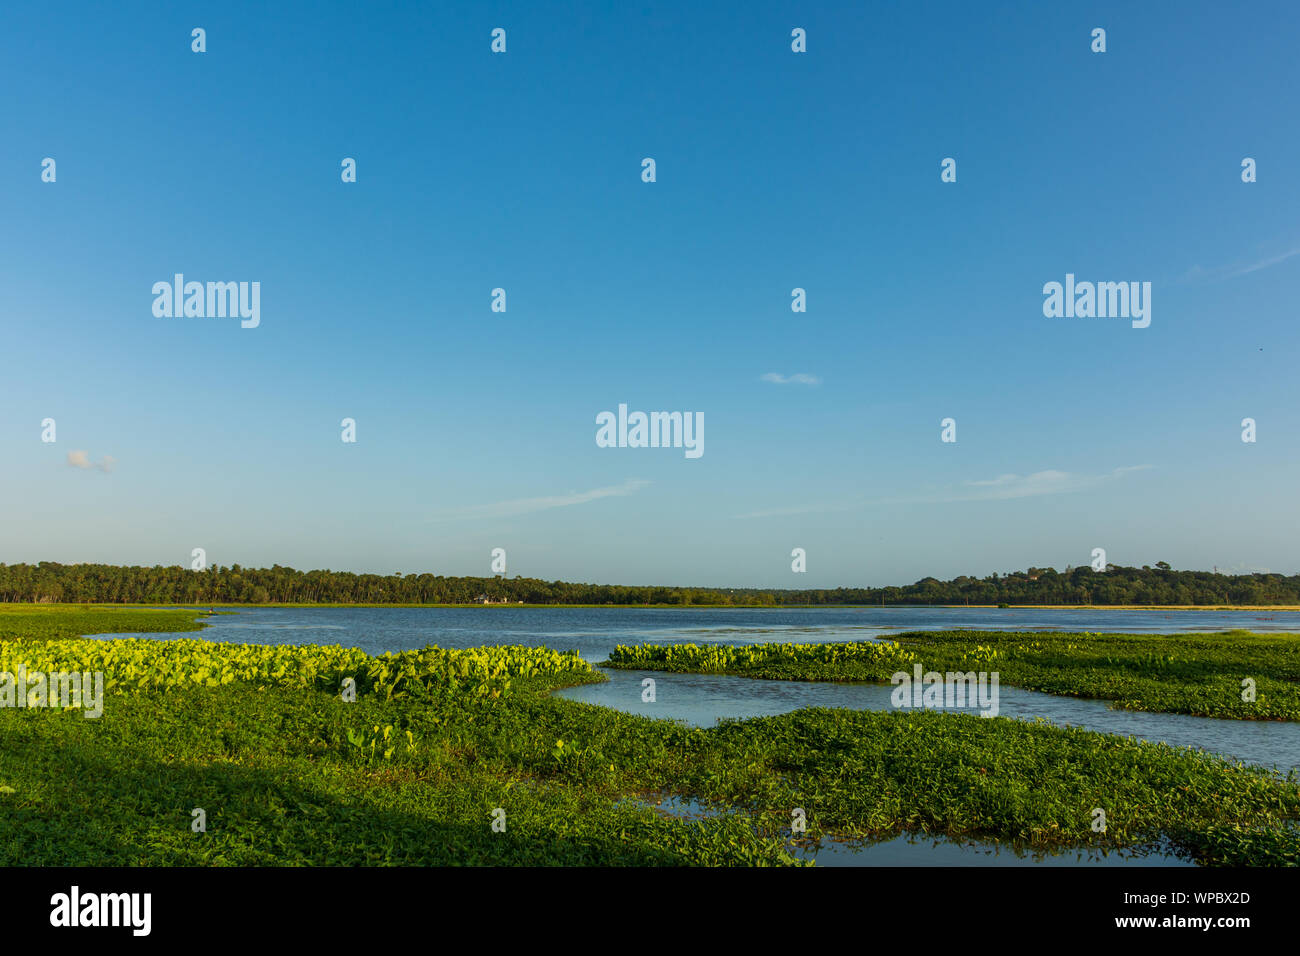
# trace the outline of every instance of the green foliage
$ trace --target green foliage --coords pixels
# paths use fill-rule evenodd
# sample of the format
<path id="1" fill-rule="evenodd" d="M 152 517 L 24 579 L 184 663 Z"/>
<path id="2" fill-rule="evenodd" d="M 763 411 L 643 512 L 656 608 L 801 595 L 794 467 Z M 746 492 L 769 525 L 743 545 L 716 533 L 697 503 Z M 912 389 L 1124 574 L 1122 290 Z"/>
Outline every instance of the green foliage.
<path id="1" fill-rule="evenodd" d="M 1300 634 L 1254 634 L 1238 631 L 1204 634 L 1150 635 L 958 631 L 900 633 L 895 641 L 813 644 L 712 645 L 702 648 L 692 645 L 617 647 L 607 663 L 610 667 L 705 673 L 726 673 L 765 679 L 884 682 L 897 670 L 910 671 L 917 662 L 927 671 L 998 671 L 1000 683 L 1054 694 L 1108 700 L 1119 708 L 1249 720 L 1300 720 Z M 1242 700 L 1243 679 L 1255 681 L 1255 701 Z"/>
<path id="2" fill-rule="evenodd" d="M 382 727 L 376 723 L 371 729 L 370 735 L 355 732 L 349 727 L 347 731 L 347 739 L 369 763 L 379 760 L 391 761 L 400 748 L 408 756 L 416 753 L 417 749 L 415 738 L 410 730 L 404 731 L 404 741 L 401 735 L 394 736 L 394 727 L 391 723 Z"/>
<path id="3" fill-rule="evenodd" d="M 371 657 L 361 650 L 333 645 L 256 645 L 212 642 L 194 638 L 156 641 L 131 638 L 109 639 L 49 639 L 14 636 L 13 622 L 22 618 L 9 611 L 0 623 L 0 671 L 16 672 L 21 665 L 29 672 L 83 671 L 104 672 L 106 691 L 121 693 L 242 683 L 340 692 L 346 677 L 354 680 L 357 691 L 390 699 L 450 692 L 495 698 L 510 690 L 513 680 L 521 678 L 589 678 L 593 669 L 574 652 L 560 652 L 545 648 L 495 646 L 461 650 L 432 647 Z"/>
<path id="4" fill-rule="evenodd" d="M 49 640 L 73 638 L 92 633 L 159 633 L 196 631 L 205 626 L 195 621 L 195 612 L 188 610 L 146 610 L 57 606 L 17 606 L 0 604 L 0 642 L 16 638 Z"/>
<path id="5" fill-rule="evenodd" d="M 1142 569 L 1111 565 L 1102 573 L 1085 566 L 1059 572 L 1049 567 L 980 578 L 961 576 L 945 583 L 931 577 L 900 587 L 775 590 L 599 585 L 521 578 L 358 574 L 320 570 L 304 572 L 277 565 L 270 568 L 212 567 L 199 573 L 183 566 L 130 567 L 42 562 L 35 564 L 0 565 L 0 602 L 32 602 L 168 604 L 219 603 L 364 604 L 472 604 L 483 594 L 494 602 L 581 605 L 749 606 L 868 605 L 1101 605 L 1300 606 L 1300 575 L 1262 574 L 1226 575 L 1203 571 L 1175 571 L 1163 562 Z"/>
<path id="6" fill-rule="evenodd" d="M 704 798 L 723 803 L 745 802 L 770 829 L 789 825 L 789 807 L 805 807 L 810 830 L 864 838 L 880 838 L 905 830 L 965 837 L 993 836 L 1031 846 L 1151 846 L 1163 839 L 1204 862 L 1226 861 L 1227 835 L 1245 832 L 1273 847 L 1268 862 L 1276 862 L 1285 850 L 1300 861 L 1300 835 L 1293 826 L 1300 813 L 1300 786 L 1265 770 L 1239 766 L 1186 749 L 1043 723 L 925 711 L 885 712 L 809 709 L 784 715 L 725 724 L 713 732 L 721 764 L 746 767 L 745 775 L 717 773 L 705 779 L 684 775 L 682 786 L 696 785 Z M 1105 809 L 1108 827 L 1104 835 L 1091 830 L 1093 808 Z"/>
<path id="7" fill-rule="evenodd" d="M 609 655 L 608 666 L 631 669 L 654 669 L 674 672 L 727 673 L 762 679 L 873 681 L 888 680 L 891 674 L 911 667 L 914 657 L 895 642 L 862 642 L 846 643 L 773 643 L 750 645 L 709 644 L 702 647 L 694 644 L 619 646 Z"/>

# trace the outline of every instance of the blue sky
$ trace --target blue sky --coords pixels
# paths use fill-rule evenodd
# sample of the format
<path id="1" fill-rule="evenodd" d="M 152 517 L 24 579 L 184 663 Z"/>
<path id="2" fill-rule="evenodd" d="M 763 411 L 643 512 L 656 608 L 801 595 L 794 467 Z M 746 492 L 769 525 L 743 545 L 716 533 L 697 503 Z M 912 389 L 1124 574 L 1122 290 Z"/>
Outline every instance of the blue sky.
<path id="1" fill-rule="evenodd" d="M 0 321 L 0 560 L 184 564 L 199 546 L 213 563 L 486 575 L 493 547 L 506 548 L 509 574 L 608 582 L 787 587 L 880 584 L 1088 561 L 1095 546 L 1117 564 L 1296 572 L 1300 422 L 1296 382 L 1300 169 L 1295 4 L 753 4 L 275 4 L 73 4 L 9 9 L 1 36 Z M 261 326 L 242 330 L 237 319 L 154 317 L 152 286 L 180 272 L 193 281 L 260 281 Z M 1152 323 L 1043 316 L 1043 285 L 1070 273 L 1090 281 L 1150 281 Z M 595 416 L 618 407 L 703 412 L 706 450 L 597 448 Z M 791 548 L 807 549 L 807 574 L 791 573 Z M 819 384 L 764 382 L 767 374 L 812 376 Z M 357 183 L 340 182 L 342 158 L 356 158 Z M 492 28 L 507 30 L 507 53 L 490 52 Z M 957 443 L 940 442 L 942 418 L 957 420 Z M 957 183 L 939 181 L 944 157 L 957 159 Z M 1107 52 L 1090 52 L 1092 28 L 1107 29 Z M 1242 418 L 1257 419 L 1258 442 L 1241 442 Z M 807 53 L 790 51 L 792 28 L 807 30 Z M 340 441 L 342 418 L 357 420 L 357 443 Z M 1258 182 L 1241 182 L 1242 158 L 1257 160 Z M 207 53 L 191 52 L 192 28 L 207 30 Z M 807 313 L 790 311 L 794 287 L 807 289 Z M 41 182 L 42 158 L 57 160 L 57 182 Z M 655 158 L 657 182 L 641 182 L 642 158 Z M 507 312 L 489 310 L 495 287 L 507 290 Z M 40 441 L 44 418 L 57 420 L 57 442 Z"/>

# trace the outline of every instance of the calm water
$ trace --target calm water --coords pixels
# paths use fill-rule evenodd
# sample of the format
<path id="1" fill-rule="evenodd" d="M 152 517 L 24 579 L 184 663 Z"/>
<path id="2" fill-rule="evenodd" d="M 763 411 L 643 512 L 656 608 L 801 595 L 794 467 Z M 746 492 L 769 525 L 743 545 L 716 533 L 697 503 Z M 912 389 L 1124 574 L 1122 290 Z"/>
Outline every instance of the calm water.
<path id="1" fill-rule="evenodd" d="M 959 629 L 1100 631 L 1159 634 L 1243 629 L 1260 632 L 1300 632 L 1300 612 L 910 608 L 798 609 L 666 609 L 522 608 L 491 606 L 478 608 L 251 608 L 203 619 L 212 625 L 198 635 L 209 640 L 274 644 L 331 643 L 357 647 L 373 654 L 437 645 L 454 649 L 500 643 L 579 650 L 584 659 L 599 664 L 619 644 L 691 642 L 806 642 L 872 640 L 909 630 Z M 738 677 L 607 670 L 608 683 L 561 690 L 563 696 L 628 712 L 710 726 L 720 719 L 772 715 L 812 706 L 891 710 L 890 686 L 752 680 Z M 999 716 L 1050 722 L 1202 749 L 1283 771 L 1300 767 L 1300 724 L 1227 720 L 1112 710 L 1103 702 L 1053 696 L 1002 685 L 999 689 Z M 825 843 L 815 854 L 820 865 L 931 865 L 1030 864 L 1169 865 L 1178 861 L 1161 853 L 1146 857 L 1089 851 L 1049 855 L 1030 853 L 994 843 L 967 844 L 904 836 L 864 848 Z M 641 702 L 643 677 L 656 680 L 656 702 Z"/>
<path id="2" fill-rule="evenodd" d="M 1135 633 L 1167 633 L 1237 629 L 1257 631 L 1300 631 L 1300 612 L 992 609 L 958 608 L 747 609 L 524 608 L 490 606 L 471 608 L 250 608 L 205 619 L 214 626 L 202 633 L 208 639 L 270 643 L 342 643 L 373 653 L 419 648 L 431 643 L 446 647 L 468 647 L 500 643 L 550 646 L 557 649 L 579 648 L 586 659 L 601 662 L 618 643 L 723 642 L 748 643 L 763 641 L 808 642 L 866 639 L 904 631 L 944 629 L 1108 631 Z"/>

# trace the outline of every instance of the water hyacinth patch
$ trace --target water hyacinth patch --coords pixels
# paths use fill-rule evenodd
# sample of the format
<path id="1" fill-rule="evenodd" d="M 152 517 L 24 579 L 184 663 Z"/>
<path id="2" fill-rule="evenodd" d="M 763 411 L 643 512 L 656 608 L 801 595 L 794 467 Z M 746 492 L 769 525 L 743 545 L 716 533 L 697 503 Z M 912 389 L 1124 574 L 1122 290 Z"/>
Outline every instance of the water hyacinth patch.
<path id="1" fill-rule="evenodd" d="M 434 647 L 373 656 L 357 649 L 330 645 L 255 645 L 211 642 L 197 639 L 152 640 L 139 638 L 50 640 L 19 638 L 0 642 L 0 671 L 102 671 L 109 694 L 203 686 L 212 687 L 235 683 L 338 691 L 349 677 L 359 693 L 391 699 L 447 691 L 497 698 L 519 678 L 590 677 L 592 668 L 577 655 L 544 648 L 497 646 L 458 650 Z"/>
<path id="2" fill-rule="evenodd" d="M 895 642 L 849 642 L 845 643 L 771 643 L 748 645 L 713 644 L 701 646 L 694 644 L 618 646 L 610 655 L 606 666 L 633 669 L 650 669 L 679 672 L 735 674 L 762 679 L 885 681 L 896 671 L 909 668 L 917 658 Z"/>

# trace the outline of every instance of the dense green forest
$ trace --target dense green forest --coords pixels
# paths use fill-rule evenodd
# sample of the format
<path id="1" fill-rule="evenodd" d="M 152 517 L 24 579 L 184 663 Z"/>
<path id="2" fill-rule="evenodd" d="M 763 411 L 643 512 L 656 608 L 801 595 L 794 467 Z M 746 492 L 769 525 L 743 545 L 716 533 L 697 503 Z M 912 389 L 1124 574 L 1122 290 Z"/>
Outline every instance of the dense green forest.
<path id="1" fill-rule="evenodd" d="M 947 582 L 928 577 L 906 586 L 794 590 L 735 589 L 584 584 L 516 577 L 450 577 L 428 574 L 386 576 L 322 570 L 304 572 L 276 565 L 270 568 L 212 567 L 200 572 L 178 566 L 132 567 L 44 562 L 0 566 L 0 602 L 128 603 L 137 604 L 261 603 L 466 604 L 482 600 L 550 604 L 722 606 L 1044 604 L 1300 605 L 1300 575 L 1262 574 L 1227 575 L 1210 572 L 1173 570 L 1164 562 L 1142 569 L 1109 565 L 1104 573 L 1085 566 L 1058 572 L 1050 567 L 977 578 L 963 575 Z"/>

